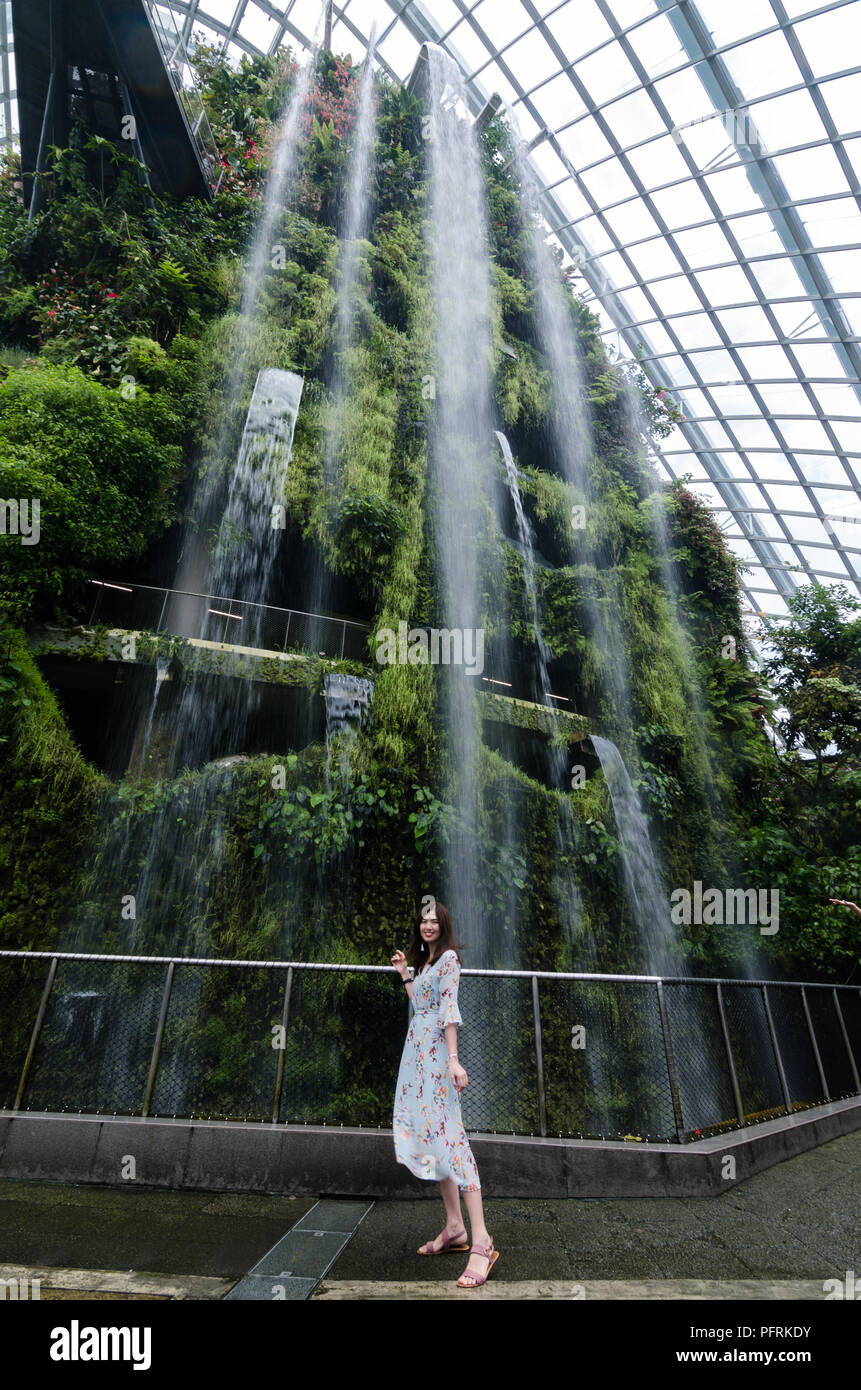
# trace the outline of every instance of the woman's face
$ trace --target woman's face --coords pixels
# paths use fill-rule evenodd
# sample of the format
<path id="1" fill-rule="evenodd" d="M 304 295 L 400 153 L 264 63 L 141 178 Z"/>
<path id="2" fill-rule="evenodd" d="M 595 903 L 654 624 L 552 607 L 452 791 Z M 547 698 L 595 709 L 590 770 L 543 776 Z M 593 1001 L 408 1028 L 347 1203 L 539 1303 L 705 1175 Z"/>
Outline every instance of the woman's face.
<path id="1" fill-rule="evenodd" d="M 440 928 L 437 916 L 435 910 L 430 910 L 427 916 L 423 917 L 420 928 L 422 940 L 426 943 L 429 953 L 432 949 L 434 944 L 438 939 L 440 935 Z"/>

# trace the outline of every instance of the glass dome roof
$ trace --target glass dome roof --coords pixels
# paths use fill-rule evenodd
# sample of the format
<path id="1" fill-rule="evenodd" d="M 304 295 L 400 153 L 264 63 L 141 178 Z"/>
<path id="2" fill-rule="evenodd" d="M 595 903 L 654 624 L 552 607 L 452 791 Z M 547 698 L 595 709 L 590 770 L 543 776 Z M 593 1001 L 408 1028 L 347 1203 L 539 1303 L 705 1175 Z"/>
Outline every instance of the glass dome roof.
<path id="1" fill-rule="evenodd" d="M 811 579 L 861 592 L 861 67 L 861 1 L 728 0 L 346 0 L 333 6 L 332 48 L 362 58 L 373 25 L 377 25 L 377 60 L 398 80 L 408 79 L 423 41 L 438 41 L 461 63 L 476 113 L 496 91 L 516 118 L 541 182 L 547 226 L 578 267 L 582 290 L 599 316 L 610 355 L 639 357 L 650 381 L 668 390 L 686 418 L 661 445 L 656 464 L 669 479 L 690 475 L 693 490 L 713 507 L 732 549 L 750 566 L 744 578 L 749 613 L 784 614 L 786 596 Z M 234 54 L 272 52 L 283 43 L 306 48 L 322 34 L 322 0 L 170 0 L 187 42 L 197 33 Z M 14 131 L 14 70 L 8 0 L 0 0 L 0 139 Z"/>

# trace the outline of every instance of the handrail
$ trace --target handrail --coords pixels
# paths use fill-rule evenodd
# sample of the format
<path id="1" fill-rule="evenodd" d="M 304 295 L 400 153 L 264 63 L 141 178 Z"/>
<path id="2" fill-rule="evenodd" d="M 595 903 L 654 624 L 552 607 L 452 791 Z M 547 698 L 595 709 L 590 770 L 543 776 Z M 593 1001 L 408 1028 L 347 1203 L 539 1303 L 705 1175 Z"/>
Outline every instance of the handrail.
<path id="1" fill-rule="evenodd" d="M 189 591 L 162 586 L 148 585 L 117 580 L 113 581 L 90 579 L 91 584 L 118 590 L 126 589 L 207 599 L 247 607 L 258 608 L 268 611 L 297 616 L 305 616 L 353 627 L 365 631 L 371 631 L 370 624 L 326 614 L 316 613 L 220 595 L 212 592 Z"/>
<path id="2" fill-rule="evenodd" d="M 854 995 L 861 1004 L 861 985 L 771 980 L 510 969 L 464 968 L 462 976 L 530 981 L 532 1054 L 539 1134 L 546 1136 L 559 1101 L 558 1086 L 548 1095 L 540 981 L 636 984 L 650 987 L 658 1019 L 650 1024 L 665 1073 L 654 1077 L 669 1095 L 673 1120 L 661 1119 L 664 1142 L 687 1143 L 708 1128 L 719 1131 L 754 1124 L 782 1109 L 783 1114 L 838 1098 L 861 1096 L 861 1052 L 857 1056 L 859 1016 L 853 1012 L 852 1039 L 840 1006 L 838 990 L 846 1003 Z M 324 962 L 143 955 L 139 954 L 2 948 L 0 959 L 50 962 L 11 1109 L 21 1111 L 29 1087 L 61 961 L 167 966 L 156 1027 L 137 1043 L 149 1048 L 149 1062 L 143 1094 L 128 1113 L 151 1116 L 177 970 L 184 965 L 286 972 L 281 1012 L 283 1037 L 294 1027 L 291 1000 L 294 981 L 301 972 L 378 976 L 394 976 L 394 966 L 349 962 Z M 771 1062 L 778 1078 L 782 1103 L 776 1106 L 767 1089 L 768 1057 L 757 1058 L 752 1072 L 747 1058 L 748 1107 L 744 1105 L 733 1041 L 727 1018 L 725 992 L 734 986 L 760 993 L 761 1021 L 767 1029 Z M 781 988 L 799 994 L 817 1079 L 813 1089 L 798 1067 L 795 1043 L 777 1028 L 773 1004 Z M 696 1093 L 699 1072 L 689 1050 L 701 1048 L 699 1008 L 711 997 L 717 1010 L 724 1063 L 712 1070 L 704 1092 Z M 819 1039 L 807 992 L 830 991 L 832 1008 L 831 1033 L 826 1023 Z M 283 1038 L 268 1107 L 274 1125 L 279 1122 L 286 1077 Z M 676 987 L 693 987 L 697 1004 L 685 1027 L 676 1012 L 678 1000 L 670 1007 L 672 990 Z M 491 1091 L 492 1122 L 479 1127 L 496 1129 L 500 1114 L 498 1097 Z M 647 1127 L 650 1102 L 646 1102 L 639 1122 Z M 731 1103 L 718 1099 L 722 1081 Z M 765 1084 L 765 1102 L 752 1099 Z M 478 1071 L 493 1067 L 489 1054 Z M 843 1048 L 832 1039 L 835 1025 Z M 102 1091 L 89 1104 L 105 1100 Z"/>
<path id="3" fill-rule="evenodd" d="M 304 961 L 145 955 L 48 950 L 0 949 L 0 957 L 82 960 L 148 964 L 174 964 L 279 969 L 296 969 L 393 973 L 394 967 L 358 962 L 337 963 Z M 730 984 L 750 987 L 836 989 L 861 992 L 861 985 L 772 979 L 722 977 L 653 975 L 603 972 L 561 972 L 530 969 L 492 969 L 463 967 L 460 974 L 487 977 L 645 983 L 649 984 L 720 985 Z"/>

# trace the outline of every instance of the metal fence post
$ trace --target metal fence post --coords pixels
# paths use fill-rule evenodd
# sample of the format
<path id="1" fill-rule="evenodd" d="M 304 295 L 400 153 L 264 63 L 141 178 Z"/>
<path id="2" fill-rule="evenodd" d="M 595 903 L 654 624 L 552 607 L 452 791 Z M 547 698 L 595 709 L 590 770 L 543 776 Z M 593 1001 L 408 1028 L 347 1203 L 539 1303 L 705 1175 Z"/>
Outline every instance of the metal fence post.
<path id="1" fill-rule="evenodd" d="M 142 1117 L 148 1117 L 152 1100 L 159 1061 L 167 1013 L 171 995 L 175 966 L 175 962 L 171 961 L 168 966 L 151 1060 L 142 1110 Z"/>
<path id="2" fill-rule="evenodd" d="M 821 1083 L 823 1099 L 827 1100 L 829 1096 L 829 1090 L 813 1025 L 812 1018 L 807 1000 L 805 987 L 801 986 L 800 992 L 815 1060 Z"/>
<path id="3" fill-rule="evenodd" d="M 166 608 L 171 591 L 165 588 L 164 593 L 164 597 L 161 608 L 157 625 L 155 631 L 159 633 L 162 629 Z"/>
<path id="4" fill-rule="evenodd" d="M 857 1093 L 861 1091 L 861 1080 L 848 1033 L 843 1016 L 836 988 L 832 988 L 832 993 L 836 1012 L 850 1064 Z"/>
<path id="5" fill-rule="evenodd" d="M 542 1041 L 538 986 L 537 976 L 532 975 L 532 992 L 538 1091 L 539 1119 L 540 1135 L 546 1138 L 546 1106 Z"/>
<path id="6" fill-rule="evenodd" d="M 668 1075 L 674 1114 L 677 1139 L 680 1144 L 685 1142 L 683 1130 L 683 1116 L 674 1060 L 664 990 L 663 981 L 658 979 L 657 985 L 658 1002 Z"/>
<path id="7" fill-rule="evenodd" d="M 38 1011 L 12 1109 L 18 1112 L 22 1102 L 36 1048 L 41 1032 L 49 998 L 55 978 L 58 962 L 57 957 L 53 957 L 48 972 L 42 994 Z"/>
<path id="8" fill-rule="evenodd" d="M 785 1108 L 788 1114 L 792 1114 L 792 1105 L 785 1071 L 770 1007 L 767 988 L 764 984 L 760 987 L 768 1025 L 783 1095 Z"/>
<path id="9" fill-rule="evenodd" d="M 97 592 L 94 604 L 90 616 L 89 621 L 90 625 L 94 622 L 97 610 L 98 610 L 104 589 L 104 585 L 97 581 Z"/>
<path id="10" fill-rule="evenodd" d="M 732 1088 L 739 1124 L 743 1127 L 745 1123 L 745 1118 L 743 1106 L 726 1018 L 721 984 L 719 982 L 716 987 L 718 1009 L 721 1028 L 726 1052 Z"/>
<path id="11" fill-rule="evenodd" d="M 289 965 L 284 994 L 282 1013 L 283 1046 L 280 1048 L 277 1066 L 275 1091 L 273 1103 L 273 1124 L 277 1124 L 279 1120 L 283 1081 L 286 1062 L 286 1038 L 293 978 L 293 967 Z"/>

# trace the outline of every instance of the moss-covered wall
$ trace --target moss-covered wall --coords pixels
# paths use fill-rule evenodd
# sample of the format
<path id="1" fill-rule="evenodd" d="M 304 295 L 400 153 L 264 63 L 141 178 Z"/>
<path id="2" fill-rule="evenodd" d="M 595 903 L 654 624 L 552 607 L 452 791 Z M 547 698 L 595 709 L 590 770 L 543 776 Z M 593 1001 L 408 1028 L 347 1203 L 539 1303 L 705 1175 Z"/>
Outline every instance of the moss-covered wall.
<path id="1" fill-rule="evenodd" d="M 257 365 L 289 368 L 306 378 L 286 489 L 286 553 L 349 588 L 372 632 L 364 673 L 376 679 L 372 718 L 352 746 L 350 776 L 341 781 L 321 745 L 239 764 L 213 795 L 221 848 L 205 910 L 180 902 L 170 909 L 186 936 L 164 921 L 145 936 L 146 949 L 182 949 L 186 939 L 231 956 L 290 954 L 386 962 L 425 893 L 438 891 L 455 811 L 443 803 L 443 740 L 433 667 L 374 663 L 375 632 L 430 624 L 438 617 L 426 457 L 430 404 L 421 389 L 433 357 L 424 227 L 426 188 L 420 105 L 381 78 L 377 89 L 375 182 L 370 230 L 360 249 L 354 343 L 336 363 L 335 287 L 342 250 L 336 233 L 349 160 L 356 77 L 349 64 L 321 54 L 300 196 L 277 226 L 287 263 L 264 284 L 244 397 L 225 415 L 224 366 L 237 348 L 241 259 L 257 212 L 275 115 L 293 78 L 289 63 L 258 59 L 234 73 L 203 51 L 208 106 L 229 175 L 212 208 L 161 205 L 151 213 L 123 170 L 115 193 L 96 201 L 71 165 L 58 172 L 53 199 L 28 230 L 10 174 L 0 197 L 6 240 L 0 263 L 0 320 L 10 345 L 0 384 L 0 493 L 44 492 L 46 545 L 35 555 L 3 536 L 4 549 L 2 731 L 13 771 L 0 788 L 0 855 L 8 884 L 0 914 L 0 941 L 11 946 L 52 943 L 76 931 L 76 869 L 92 870 L 96 816 L 118 817 L 140 855 L 156 816 L 180 817 L 207 770 L 190 770 L 174 783 L 113 786 L 83 761 L 27 650 L 24 629 L 35 618 L 82 621 L 89 577 L 143 572 L 174 539 L 201 469 L 229 470 Z M 535 573 L 543 635 L 558 669 L 577 692 L 576 714 L 620 743 L 643 801 L 670 885 L 733 883 L 744 801 L 762 740 L 740 621 L 738 570 L 706 509 L 685 489 L 660 489 L 631 420 L 630 393 L 647 389 L 605 358 L 595 316 L 571 293 L 568 309 L 583 351 L 595 440 L 587 554 L 571 530 L 571 507 L 583 500 L 562 479 L 553 456 L 550 377 L 539 347 L 522 204 L 506 160 L 507 132 L 497 119 L 481 137 L 491 216 L 497 421 L 509 435 L 540 560 Z M 620 853 L 607 788 L 592 758 L 583 788 L 555 789 L 488 744 L 481 755 L 480 900 L 512 923 L 512 956 L 543 967 L 627 969 L 642 964 L 622 879 Z M 488 632 L 506 631 L 514 657 L 532 659 L 535 633 L 524 597 L 522 558 L 510 538 L 492 529 L 482 542 Z M 586 619 L 590 602 L 613 607 L 632 676 L 630 710 L 609 704 L 602 653 Z M 87 915 L 92 943 L 111 949 L 122 935 L 101 913 L 91 872 Z M 696 964 L 734 963 L 732 941 L 717 952 L 693 930 L 686 948 Z M 641 408 L 657 433 L 670 423 L 672 407 L 647 390 Z M 94 422 L 71 443 L 63 433 L 67 406 Z M 336 440 L 334 486 L 323 485 L 327 429 Z M 101 290 L 79 294 L 82 270 L 98 274 Z M 336 366 L 346 386 L 337 420 L 332 387 Z M 737 661 L 721 654 L 726 635 L 736 638 Z M 208 852 L 200 836 L 186 845 L 190 857 Z M 288 768 L 283 785 L 273 786 L 272 766 Z M 666 513 L 664 546 L 655 511 Z"/>

